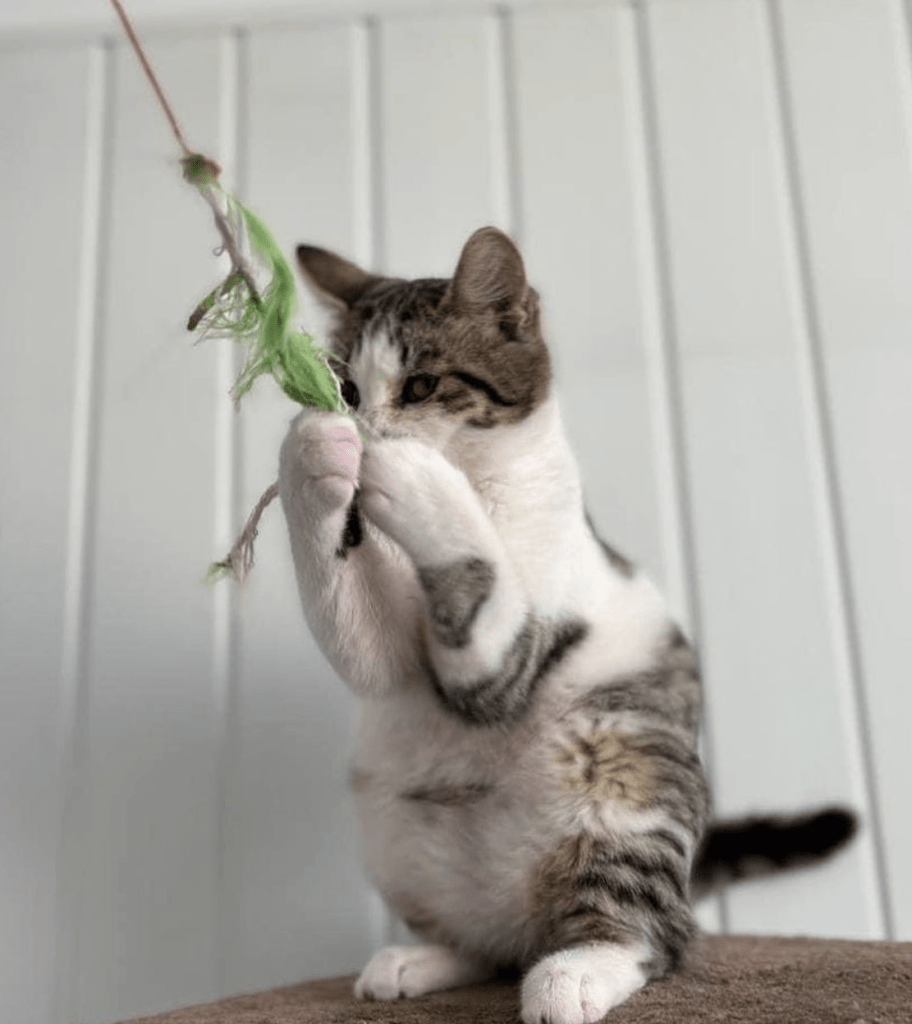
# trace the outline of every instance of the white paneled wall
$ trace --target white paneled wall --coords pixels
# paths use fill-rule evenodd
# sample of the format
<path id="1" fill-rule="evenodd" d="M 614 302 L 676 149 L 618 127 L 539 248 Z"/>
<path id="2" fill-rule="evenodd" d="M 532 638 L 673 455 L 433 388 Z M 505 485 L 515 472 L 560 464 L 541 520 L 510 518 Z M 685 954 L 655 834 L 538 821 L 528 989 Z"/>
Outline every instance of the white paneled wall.
<path id="1" fill-rule="evenodd" d="M 515 234 L 542 295 L 569 427 L 584 468 L 591 513 L 605 535 L 655 574 L 702 646 L 708 699 L 706 747 L 718 809 L 727 814 L 838 801 L 858 808 L 865 828 L 851 850 L 821 870 L 743 887 L 702 912 L 707 925 L 730 930 L 912 939 L 912 706 L 907 635 L 912 603 L 912 339 L 912 23 L 904 0 L 621 0 L 502 5 L 366 2 L 234 9 L 229 23 L 204 3 L 168 7 L 170 22 L 141 20 L 154 62 L 194 146 L 223 160 L 227 178 L 266 219 L 287 251 L 302 240 L 327 245 L 376 268 L 404 275 L 450 274 L 465 236 L 485 222 Z M 244 591 L 201 581 L 275 471 L 278 445 L 294 406 L 264 381 L 235 416 L 226 395 L 238 357 L 223 343 L 190 346 L 181 322 L 218 276 L 207 209 L 180 179 L 170 133 L 114 23 L 50 3 L 0 19 L 0 352 L 0 1020 L 26 1024 L 93 1024 L 305 977 L 354 971 L 390 927 L 361 876 L 344 778 L 355 703 L 323 662 L 302 621 L 279 508 L 263 520 L 255 574 Z M 305 299 L 304 322 L 320 323 Z"/>

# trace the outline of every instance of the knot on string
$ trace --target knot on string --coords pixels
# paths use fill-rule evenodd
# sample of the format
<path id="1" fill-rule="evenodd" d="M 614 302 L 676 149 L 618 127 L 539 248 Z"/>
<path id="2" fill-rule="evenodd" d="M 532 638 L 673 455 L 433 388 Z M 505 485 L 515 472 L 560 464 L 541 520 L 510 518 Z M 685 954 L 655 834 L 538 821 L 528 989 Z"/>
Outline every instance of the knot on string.
<path id="1" fill-rule="evenodd" d="M 181 163 L 184 169 L 184 179 L 196 186 L 217 185 L 217 180 L 221 173 L 222 169 L 218 163 L 205 155 L 198 153 L 193 153 L 186 157 L 182 158 Z"/>

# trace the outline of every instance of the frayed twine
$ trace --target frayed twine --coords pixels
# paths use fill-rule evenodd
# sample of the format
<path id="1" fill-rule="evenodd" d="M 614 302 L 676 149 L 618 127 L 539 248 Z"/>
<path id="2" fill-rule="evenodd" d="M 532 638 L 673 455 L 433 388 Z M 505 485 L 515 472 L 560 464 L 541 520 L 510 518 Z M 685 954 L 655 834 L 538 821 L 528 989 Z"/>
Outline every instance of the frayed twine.
<path id="1" fill-rule="evenodd" d="M 293 326 L 297 303 L 293 271 L 266 225 L 234 195 L 223 190 L 212 173 L 210 161 L 198 153 L 183 160 L 186 179 L 194 184 L 209 204 L 222 240 L 222 249 L 231 259 L 229 275 L 196 306 L 187 322 L 188 331 L 202 330 L 202 336 L 229 337 L 247 346 L 247 359 L 231 391 L 236 405 L 261 375 L 271 374 L 288 397 L 300 404 L 347 414 L 349 410 L 341 395 L 341 384 L 329 365 L 328 354 L 316 345 L 311 335 Z M 256 285 L 256 262 L 269 270 L 269 280 L 262 292 Z M 248 249 L 255 259 L 251 263 L 244 254 Z"/>
<path id="2" fill-rule="evenodd" d="M 254 566 L 254 549 L 260 520 L 265 510 L 279 494 L 279 485 L 276 481 L 263 493 L 254 508 L 228 554 L 223 560 L 213 563 L 207 573 L 207 581 L 212 582 L 228 576 L 232 577 L 236 582 L 243 583 Z"/>

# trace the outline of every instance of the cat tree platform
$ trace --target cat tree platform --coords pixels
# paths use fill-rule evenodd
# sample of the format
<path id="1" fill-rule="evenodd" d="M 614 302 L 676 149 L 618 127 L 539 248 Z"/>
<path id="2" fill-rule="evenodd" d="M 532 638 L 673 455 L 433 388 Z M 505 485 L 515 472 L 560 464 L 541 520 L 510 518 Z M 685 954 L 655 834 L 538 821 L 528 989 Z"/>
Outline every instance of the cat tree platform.
<path id="1" fill-rule="evenodd" d="M 696 943 L 687 968 L 676 977 L 651 985 L 609 1015 L 611 1024 L 912 1024 L 912 943 L 861 942 L 798 938 L 704 937 Z M 131 1024 L 432 1024 L 519 1024 L 518 987 L 506 981 L 464 988 L 395 1003 L 359 1002 L 352 997 L 352 977 L 315 981 L 143 1018 Z"/>

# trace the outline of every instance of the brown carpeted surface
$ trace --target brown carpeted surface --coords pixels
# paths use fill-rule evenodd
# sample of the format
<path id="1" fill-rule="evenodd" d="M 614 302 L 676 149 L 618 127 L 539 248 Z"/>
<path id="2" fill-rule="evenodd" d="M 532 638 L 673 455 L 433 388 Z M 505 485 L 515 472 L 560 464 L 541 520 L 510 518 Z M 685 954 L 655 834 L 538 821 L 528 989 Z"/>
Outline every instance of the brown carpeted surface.
<path id="1" fill-rule="evenodd" d="M 671 979 L 651 985 L 609 1015 L 611 1024 L 819 1024 L 912 1024 L 912 943 L 884 943 L 824 940 L 706 936 L 697 942 L 688 969 Z M 439 1021 L 454 1024 L 518 1024 L 518 986 L 502 982 L 476 986 L 394 1003 L 360 1003 L 351 996 L 352 978 L 315 981 L 141 1019 L 143 1024 L 422 1024 Z"/>

